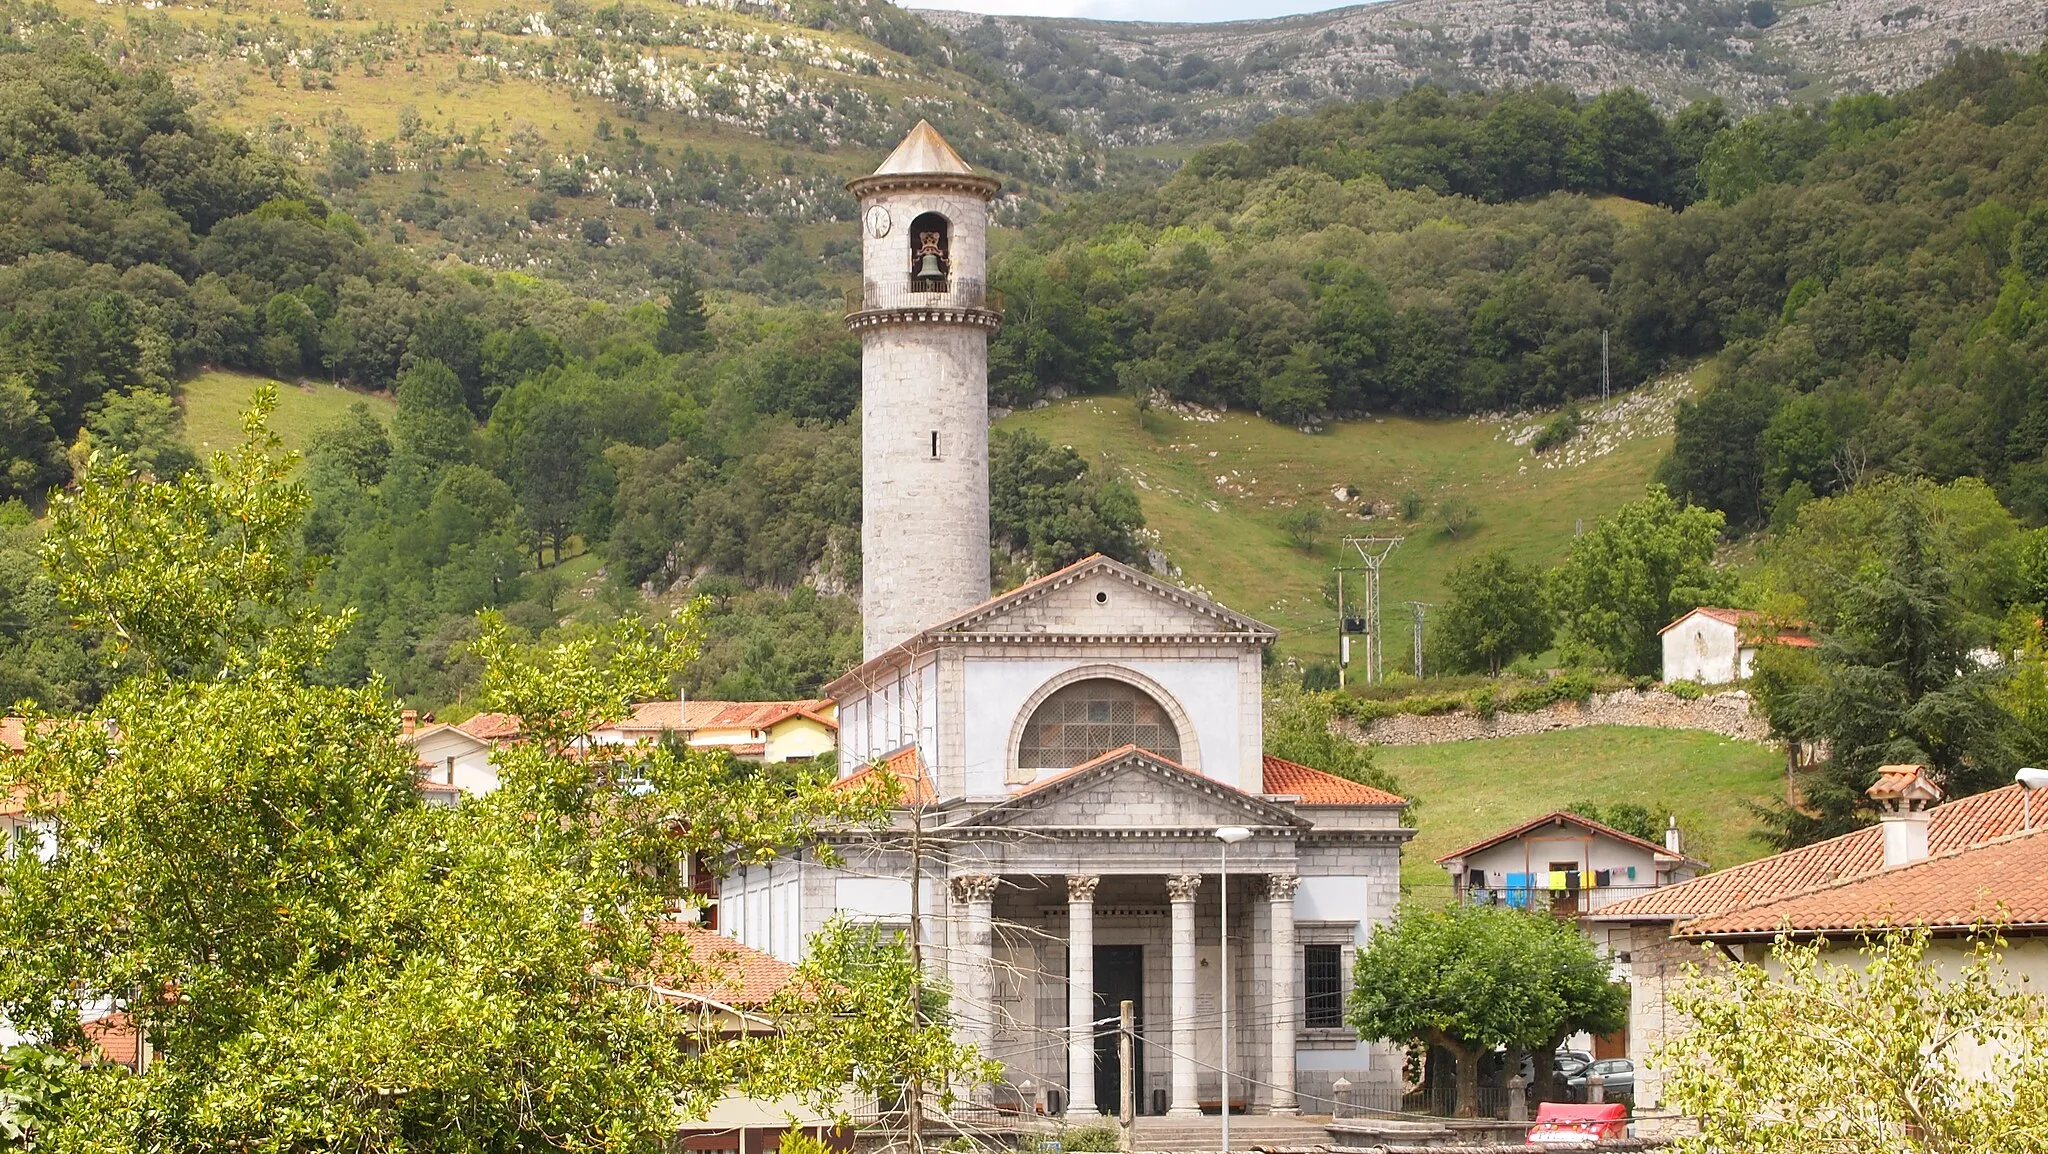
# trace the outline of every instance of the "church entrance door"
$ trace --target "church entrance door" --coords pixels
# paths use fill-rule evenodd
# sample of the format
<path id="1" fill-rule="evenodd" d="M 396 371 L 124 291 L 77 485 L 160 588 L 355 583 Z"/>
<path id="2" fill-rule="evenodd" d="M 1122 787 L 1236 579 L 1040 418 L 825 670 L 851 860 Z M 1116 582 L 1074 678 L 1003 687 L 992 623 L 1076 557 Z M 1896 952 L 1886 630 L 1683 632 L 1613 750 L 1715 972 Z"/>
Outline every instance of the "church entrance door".
<path id="1" fill-rule="evenodd" d="M 1124 1000 L 1133 1002 L 1135 1031 L 1134 1062 L 1135 1105 L 1137 1113 L 1145 1114 L 1144 1063 L 1143 947 L 1135 945 L 1098 945 L 1095 949 L 1095 1000 L 1094 1019 L 1098 1024 L 1094 1037 L 1096 1101 L 1103 1112 L 1114 1116 L 1119 1111 L 1120 1097 L 1117 1020 Z"/>

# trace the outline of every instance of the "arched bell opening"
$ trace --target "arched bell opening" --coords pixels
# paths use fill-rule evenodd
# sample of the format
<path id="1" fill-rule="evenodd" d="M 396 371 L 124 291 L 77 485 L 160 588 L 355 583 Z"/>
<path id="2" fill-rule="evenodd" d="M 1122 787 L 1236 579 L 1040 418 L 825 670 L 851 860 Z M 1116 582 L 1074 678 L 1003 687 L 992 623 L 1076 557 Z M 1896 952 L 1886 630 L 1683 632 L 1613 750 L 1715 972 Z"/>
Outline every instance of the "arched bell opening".
<path id="1" fill-rule="evenodd" d="M 936 212 L 925 212 L 914 219 L 909 230 L 911 292 L 945 293 L 950 287 L 951 263 L 950 246 L 951 232 L 949 219 Z"/>

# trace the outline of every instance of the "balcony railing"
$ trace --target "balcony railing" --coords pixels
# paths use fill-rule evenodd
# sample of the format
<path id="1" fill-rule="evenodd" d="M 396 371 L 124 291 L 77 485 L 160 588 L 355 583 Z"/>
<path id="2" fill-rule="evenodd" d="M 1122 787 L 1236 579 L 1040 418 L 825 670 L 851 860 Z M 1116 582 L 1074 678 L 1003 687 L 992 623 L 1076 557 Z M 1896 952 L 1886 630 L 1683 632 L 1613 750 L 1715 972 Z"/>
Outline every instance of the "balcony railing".
<path id="1" fill-rule="evenodd" d="M 920 291 L 914 288 L 909 277 L 889 282 L 868 281 L 859 289 L 846 290 L 845 305 L 848 314 L 877 310 L 931 308 L 975 309 L 1001 314 L 1004 306 L 1002 292 L 978 280 L 955 279 L 942 282 L 943 291 Z"/>

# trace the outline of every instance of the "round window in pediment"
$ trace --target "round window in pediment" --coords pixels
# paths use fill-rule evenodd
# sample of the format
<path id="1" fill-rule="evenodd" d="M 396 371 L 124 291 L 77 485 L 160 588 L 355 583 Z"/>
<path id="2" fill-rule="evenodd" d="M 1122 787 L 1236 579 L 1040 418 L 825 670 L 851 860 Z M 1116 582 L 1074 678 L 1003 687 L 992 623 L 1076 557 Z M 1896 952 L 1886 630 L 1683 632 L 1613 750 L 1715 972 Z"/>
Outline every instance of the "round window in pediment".
<path id="1" fill-rule="evenodd" d="M 1065 770 L 1111 751 L 1131 744 L 1178 763 L 1181 759 L 1180 735 L 1167 711 L 1149 695 L 1134 686 L 1116 680 L 1104 678 L 1080 681 L 1057 690 L 1034 711 L 1026 725 L 1018 754 L 1018 767 L 1028 770 Z"/>

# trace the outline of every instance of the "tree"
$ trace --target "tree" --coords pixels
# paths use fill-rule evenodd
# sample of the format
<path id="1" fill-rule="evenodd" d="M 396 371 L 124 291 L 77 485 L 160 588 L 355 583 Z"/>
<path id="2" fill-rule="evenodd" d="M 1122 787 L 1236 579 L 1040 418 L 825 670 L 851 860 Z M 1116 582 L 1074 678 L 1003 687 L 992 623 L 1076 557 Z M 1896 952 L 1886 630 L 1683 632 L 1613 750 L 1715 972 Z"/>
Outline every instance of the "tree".
<path id="1" fill-rule="evenodd" d="M 1548 647 L 1554 633 L 1544 595 L 1544 573 L 1537 566 L 1518 563 L 1506 550 L 1495 550 L 1458 565 L 1445 578 L 1450 598 L 1437 617 L 1437 638 L 1446 666 L 1460 673 L 1482 669 L 1497 675 L 1505 664 L 1522 655 L 1538 653 Z"/>
<path id="2" fill-rule="evenodd" d="M 1505 907 L 1459 904 L 1434 910 L 1405 904 L 1391 923 L 1378 929 L 1357 958 L 1347 1018 L 1362 1036 L 1399 1043 L 1441 1047 L 1454 1057 L 1459 1115 L 1476 1115 L 1480 1057 L 1500 1046 L 1527 1053 L 1536 1061 L 1539 1094 L 1548 1086 L 1550 1057 L 1564 1038 L 1582 1029 L 1599 1035 L 1618 1029 L 1626 1020 L 1627 992 L 1610 979 L 1610 967 L 1570 921 Z"/>
<path id="3" fill-rule="evenodd" d="M 655 349 L 666 355 L 674 355 L 699 349 L 709 344 L 708 318 L 702 294 L 694 272 L 685 266 L 669 286 L 662 322 L 655 335 Z"/>
<path id="4" fill-rule="evenodd" d="M 80 1008 L 112 1003 L 161 1047 L 148 1072 L 62 1062 L 60 1088 L 39 1097 L 35 1148 L 54 1153 L 175 1149 L 666 1151 L 677 1120 L 728 1092 L 826 1099 L 908 1067 L 935 1082 L 983 1071 L 938 1025 L 912 1018 L 901 966 L 831 966 L 849 952 L 830 935 L 771 1012 L 789 1028 L 781 1037 L 730 1039 L 708 1034 L 660 991 L 695 981 L 708 964 L 664 928 L 664 910 L 686 897 L 675 871 L 642 868 L 687 854 L 760 861 L 831 826 L 870 822 L 885 798 L 837 795 L 810 781 L 728 773 L 727 763 L 674 744 L 596 749 L 586 734 L 671 684 L 695 648 L 690 614 L 659 631 L 629 622 L 543 647 L 521 645 L 488 616 L 473 647 L 486 669 L 480 704 L 520 717 L 527 740 L 498 751 L 499 791 L 446 808 L 422 803 L 413 753 L 396 739 L 395 708 L 377 685 L 333 687 L 306 678 L 342 625 L 309 605 L 292 541 L 305 500 L 274 440 L 252 422 L 252 441 L 175 483 L 145 482 L 120 457 L 96 456 L 79 490 L 56 502 L 48 554 L 53 578 L 85 629 L 111 637 L 128 675 L 81 724 L 32 725 L 29 751 L 7 764 L 33 818 L 51 823 L 47 854 L 8 854 L 0 869 L 0 1015 L 51 1053 L 86 1048 Z"/>
<path id="5" fill-rule="evenodd" d="M 1700 1127 L 1674 1141 L 1676 1154 L 1817 1154 L 1846 1150 L 1895 1151 L 1901 1154 L 2015 1154 L 2048 1150 L 2048 1020 L 2039 994 L 2016 987 L 2002 971 L 2003 940 L 1993 933 L 1979 934 L 1966 964 L 1940 964 L 1930 957 L 1928 932 L 1893 930 L 1863 941 L 1858 962 L 1831 961 L 1827 942 L 1777 942 L 1767 964 L 1739 963 L 1710 978 L 1695 971 L 1673 997 L 1673 1007 L 1693 1024 L 1657 1052 L 1665 1102 Z"/>
<path id="6" fill-rule="evenodd" d="M 1721 514 L 1674 501 L 1661 485 L 1652 485 L 1645 497 L 1628 504 L 1573 541 L 1566 562 L 1550 576 L 1549 600 L 1568 641 L 1617 670 L 1634 674 L 1655 674 L 1661 662 L 1660 630 L 1679 614 L 1702 603 L 1717 581 L 1711 567 L 1715 543 L 1724 523 Z"/>
<path id="7" fill-rule="evenodd" d="M 413 456 L 429 469 L 469 460 L 473 452 L 474 426 L 461 381 L 451 369 L 437 361 L 423 359 L 408 369 L 399 380 L 396 391 L 398 404 L 393 420 L 393 437 L 399 449 Z"/>
<path id="8" fill-rule="evenodd" d="M 1318 504 L 1302 503 L 1281 516 L 1281 526 L 1292 546 L 1305 552 L 1311 552 L 1320 541 L 1325 525 L 1324 511 Z"/>
<path id="9" fill-rule="evenodd" d="M 1847 833 L 1866 821 L 1866 791 L 1883 764 L 1918 763 L 1950 796 L 1963 796 L 2005 783 L 2013 767 L 2010 719 L 1994 693 L 2002 674 L 1979 663 L 1971 653 L 1983 639 L 1963 611 L 1947 569 L 1934 557 L 1931 504 L 1902 488 L 1903 499 L 1890 510 L 1882 557 L 1862 564 L 1839 593 L 1838 623 L 1819 648 L 1817 680 L 1787 689 L 1772 699 L 1771 721 L 1778 736 L 1808 744 L 1825 742 L 1830 759 L 1806 788 L 1800 805 L 1763 811 L 1775 841 L 1788 848 Z"/>
<path id="10" fill-rule="evenodd" d="M 1144 518 L 1135 493 L 1123 480 L 1098 474 L 1071 446 L 1054 446 L 1029 430 L 996 433 L 990 441 L 991 536 L 996 547 L 1026 555 L 1035 571 L 1047 572 L 1097 552 L 1131 564 L 1142 564 Z"/>
<path id="11" fill-rule="evenodd" d="M 1403 793 L 1398 782 L 1390 772 L 1375 763 L 1370 746 L 1332 731 L 1337 710 L 1327 694 L 1309 691 L 1285 678 L 1272 678 L 1267 681 L 1264 703 L 1264 753 L 1397 794 Z M 1411 820 L 1412 815 L 1404 814 L 1403 822 Z"/>

